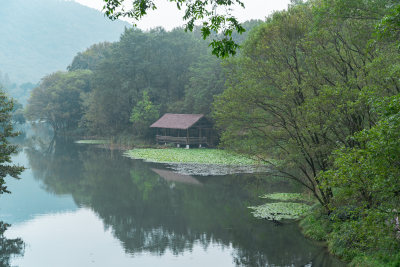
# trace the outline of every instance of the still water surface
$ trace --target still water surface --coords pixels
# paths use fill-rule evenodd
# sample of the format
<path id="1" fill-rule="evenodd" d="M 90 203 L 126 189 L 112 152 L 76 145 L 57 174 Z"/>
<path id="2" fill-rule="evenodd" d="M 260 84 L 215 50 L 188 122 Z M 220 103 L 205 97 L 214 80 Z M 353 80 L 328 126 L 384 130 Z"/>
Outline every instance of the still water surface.
<path id="1" fill-rule="evenodd" d="M 0 196 L 0 220 L 13 224 L 6 233 L 7 238 L 22 238 L 26 246 L 24 255 L 13 257 L 10 265 L 23 267 L 106 266 L 251 266 L 343 266 L 337 260 L 329 255 L 323 247 L 303 237 L 296 223 L 277 225 L 271 222 L 253 218 L 247 207 L 263 203 L 258 196 L 264 193 L 296 191 L 295 187 L 288 182 L 258 174 L 247 174 L 203 177 L 177 175 L 161 164 L 148 163 L 123 157 L 119 151 L 112 151 L 95 148 L 91 146 L 60 143 L 52 151 L 42 152 L 28 147 L 15 157 L 15 161 L 29 168 L 23 174 L 21 180 L 8 179 L 7 184 L 13 194 Z"/>

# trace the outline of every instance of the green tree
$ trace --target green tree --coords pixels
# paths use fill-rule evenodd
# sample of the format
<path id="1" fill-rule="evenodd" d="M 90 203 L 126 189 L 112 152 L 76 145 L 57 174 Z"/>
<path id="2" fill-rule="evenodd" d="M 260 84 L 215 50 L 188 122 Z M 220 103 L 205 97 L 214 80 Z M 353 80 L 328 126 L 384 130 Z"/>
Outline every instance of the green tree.
<path id="1" fill-rule="evenodd" d="M 158 107 L 154 105 L 151 101 L 147 91 L 143 91 L 143 95 L 141 100 L 133 107 L 130 119 L 130 122 L 132 122 L 134 131 L 137 135 L 144 136 L 149 132 L 149 126 L 154 122 L 160 117 Z"/>
<path id="2" fill-rule="evenodd" d="M 97 66 L 99 65 L 102 60 L 106 58 L 110 54 L 112 45 L 111 43 L 104 42 L 106 43 L 101 43 L 93 45 L 83 52 L 79 52 L 74 58 L 72 62 L 68 67 L 68 71 L 73 71 L 86 69 L 94 71 Z"/>
<path id="3" fill-rule="evenodd" d="M 346 260 L 355 262 L 360 261 L 359 265 L 369 262 L 378 261 L 375 265 L 389 265 L 389 262 L 400 262 L 400 226 L 399 222 L 400 214 L 400 163 L 400 94 L 396 96 L 381 100 L 377 100 L 374 104 L 379 112 L 379 120 L 375 126 L 359 133 L 353 137 L 363 146 L 350 148 L 341 148 L 334 153 L 334 165 L 332 169 L 321 174 L 325 187 L 336 188 L 330 205 L 332 212 L 331 219 L 334 223 L 332 229 L 327 238 L 333 250 Z"/>
<path id="4" fill-rule="evenodd" d="M 318 94 L 313 87 L 307 85 L 310 79 L 307 74 L 310 69 L 306 62 L 306 57 L 304 44 L 311 24 L 311 8 L 307 5 L 292 6 L 287 12 L 277 12 L 267 22 L 259 27 L 251 34 L 242 51 L 242 57 L 233 60 L 226 66 L 227 80 L 227 88 L 214 104 L 215 109 L 214 115 L 219 128 L 223 130 L 222 139 L 224 146 L 237 149 L 241 152 L 257 156 L 267 161 L 272 157 L 280 160 L 280 165 L 273 164 L 285 176 L 295 179 L 313 192 L 318 200 L 325 206 L 329 202 L 330 192 L 322 190 L 316 177 L 319 170 L 326 167 L 326 154 L 329 148 L 324 135 L 306 116 L 308 99 L 312 99 Z M 325 149 L 321 150 L 322 143 Z"/>
<path id="5" fill-rule="evenodd" d="M 17 145 L 11 145 L 9 139 L 10 137 L 14 137 L 18 135 L 18 133 L 13 131 L 13 127 L 11 113 L 13 109 L 13 102 L 7 98 L 4 92 L 0 91 L 0 150 L 0 194 L 5 193 L 9 193 L 5 184 L 5 177 L 9 175 L 12 177 L 17 178 L 24 169 L 22 166 L 12 165 L 11 160 L 11 156 L 17 152 Z"/>
<path id="6" fill-rule="evenodd" d="M 398 71 L 394 68 L 386 68 L 399 58 L 393 55 L 393 46 L 371 46 L 370 42 L 378 19 L 367 17 L 368 12 L 353 16 L 347 15 L 337 9 L 339 4 L 356 5 L 361 10 L 375 8 L 374 12 L 385 14 L 384 3 L 380 3 L 379 9 L 374 2 L 366 7 L 364 1 L 338 1 L 334 7 L 330 1 L 318 1 L 293 5 L 286 11 L 276 13 L 254 31 L 250 35 L 239 58 L 230 61 L 226 68 L 227 78 L 227 88 L 214 104 L 215 109 L 214 116 L 222 133 L 223 145 L 260 158 L 273 164 L 282 175 L 294 179 L 313 192 L 317 199 L 328 210 L 333 193 L 331 188 L 322 186 L 319 172 L 329 170 L 332 165 L 331 155 L 334 150 L 342 146 L 349 147 L 360 146 L 359 142 L 351 137 L 358 132 L 372 127 L 377 122 L 377 117 L 369 102 L 370 97 L 382 97 L 398 93 Z M 270 161 L 271 158 L 279 161 Z"/>
<path id="7" fill-rule="evenodd" d="M 192 35 L 186 34 L 180 29 L 176 29 L 170 32 L 158 28 L 148 32 L 131 29 L 125 31 L 119 42 L 114 44 L 109 55 L 98 65 L 93 73 L 92 91 L 85 100 L 85 112 L 83 123 L 91 133 L 99 135 L 116 135 L 126 132 L 133 133 L 132 125 L 129 120 L 131 116 L 131 111 L 143 97 L 143 91 L 147 91 L 154 105 L 158 106 L 160 113 L 181 111 L 182 107 L 181 103 L 185 96 L 185 87 L 188 81 L 189 67 L 196 62 L 200 56 L 207 53 L 207 47 Z"/>
<path id="8" fill-rule="evenodd" d="M 240 34 L 246 31 L 237 20 L 235 17 L 228 13 L 223 13 L 219 12 L 220 8 L 228 8 L 232 6 L 237 5 L 244 8 L 243 2 L 239 0 L 197 0 L 193 1 L 179 0 L 170 0 L 170 2 L 176 2 L 177 7 L 180 11 L 184 7 L 185 13 L 183 17 L 186 22 L 185 30 L 193 31 L 196 22 L 200 21 L 202 23 L 201 32 L 204 39 L 208 37 L 213 32 L 217 33 L 222 32 L 222 39 L 215 39 L 209 44 L 213 48 L 212 53 L 219 57 L 226 57 L 230 55 L 234 55 L 239 46 L 232 38 L 232 33 L 235 31 Z M 129 17 L 138 20 L 147 14 L 148 10 L 153 10 L 158 8 L 153 0 L 140 0 L 126 1 L 131 3 L 133 8 L 127 9 L 124 8 L 124 0 L 104 0 L 104 6 L 105 14 L 111 19 L 115 20 L 122 16 Z"/>
<path id="9" fill-rule="evenodd" d="M 392 9 L 388 12 L 377 26 L 378 34 L 378 39 L 380 40 L 387 39 L 394 40 L 400 44 L 400 4 L 398 4 Z"/>
<path id="10" fill-rule="evenodd" d="M 24 110 L 22 104 L 20 104 L 17 100 L 13 100 L 14 104 L 12 114 L 12 120 L 14 124 L 18 123 L 19 124 L 23 124 L 26 122 L 24 114 Z"/>
<path id="11" fill-rule="evenodd" d="M 199 61 L 195 63 L 189 68 L 188 81 L 185 87 L 184 110 L 185 112 L 209 115 L 211 111 L 211 107 L 214 100 L 214 96 L 221 94 L 224 90 L 225 76 L 221 66 L 221 60 L 218 59 L 209 55 L 205 55 L 199 59 Z"/>
<path id="12" fill-rule="evenodd" d="M 90 92 L 90 78 L 93 73 L 89 70 L 81 70 L 73 72 L 57 72 L 45 77 L 39 85 L 33 90 L 29 99 L 27 108 L 26 115 L 29 120 L 42 120 L 50 124 L 56 134 L 61 130 L 72 130 L 77 128 L 83 114 L 83 103 L 82 96 Z"/>

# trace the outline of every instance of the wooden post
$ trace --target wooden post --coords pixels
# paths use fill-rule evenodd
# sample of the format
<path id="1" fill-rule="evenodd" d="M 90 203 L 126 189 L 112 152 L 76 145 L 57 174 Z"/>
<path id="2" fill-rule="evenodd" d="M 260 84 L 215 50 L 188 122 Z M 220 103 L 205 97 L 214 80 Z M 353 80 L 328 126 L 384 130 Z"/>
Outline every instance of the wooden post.
<path id="1" fill-rule="evenodd" d="M 189 149 L 190 148 L 189 139 L 190 138 L 189 133 L 189 127 L 187 130 L 186 145 L 186 149 Z"/>
<path id="2" fill-rule="evenodd" d="M 164 145 L 166 146 L 167 145 L 166 140 L 166 128 L 164 128 L 164 136 L 163 141 L 164 139 Z"/>
<path id="3" fill-rule="evenodd" d="M 202 141 L 202 134 L 201 127 L 199 127 L 199 147 L 201 147 Z"/>

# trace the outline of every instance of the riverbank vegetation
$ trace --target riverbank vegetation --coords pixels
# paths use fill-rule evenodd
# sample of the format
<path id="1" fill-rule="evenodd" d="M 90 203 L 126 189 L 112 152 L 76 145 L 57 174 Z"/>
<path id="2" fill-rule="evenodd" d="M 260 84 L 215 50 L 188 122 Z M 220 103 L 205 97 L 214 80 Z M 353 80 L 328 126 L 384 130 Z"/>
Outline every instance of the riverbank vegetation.
<path id="1" fill-rule="evenodd" d="M 222 144 L 240 153 L 255 154 L 267 161 L 271 158 L 280 159 L 280 165 L 275 167 L 281 174 L 300 183 L 314 194 L 321 207 L 313 210 L 303 225 L 307 234 L 318 228 L 319 239 L 327 240 L 331 251 L 358 266 L 399 265 L 400 238 L 399 215 L 400 209 L 399 158 L 400 154 L 399 103 L 400 83 L 398 39 L 399 34 L 398 5 L 391 1 L 325 1 L 302 2 L 292 6 L 286 11 L 276 13 L 251 33 L 242 50 L 241 56 L 231 60 L 227 65 L 227 87 L 214 104 L 214 117 L 222 133 Z M 381 32 L 390 37 L 378 37 Z"/>
<path id="2" fill-rule="evenodd" d="M 47 76 L 32 93 L 26 112 L 31 120 L 47 120 L 57 132 L 74 131 L 83 135 L 105 137 L 120 135 L 150 140 L 155 136 L 148 126 L 162 113 L 203 113 L 215 123 L 220 135 L 220 145 L 224 148 L 268 164 L 279 175 L 296 181 L 312 194 L 318 203 L 312 208 L 302 224 L 306 235 L 327 241 L 331 251 L 355 265 L 400 265 L 400 259 L 400 103 L 400 54 L 399 49 L 400 5 L 394 0 L 312 0 L 292 2 L 287 11 L 276 12 L 262 23 L 252 22 L 246 25 L 251 30 L 237 56 L 229 59 L 218 59 L 209 55 L 210 51 L 198 30 L 186 35 L 180 28 L 167 33 L 162 29 L 155 29 L 149 32 L 127 29 L 118 43 L 95 45 L 75 57 L 68 71 Z M 203 150 L 165 150 L 133 150 L 130 156 L 165 162 L 189 160 L 197 153 L 202 156 L 195 161 L 235 162 L 249 164 L 245 159 L 230 159 L 228 154 L 217 156 L 201 155 Z M 181 152 L 182 158 L 173 158 Z"/>

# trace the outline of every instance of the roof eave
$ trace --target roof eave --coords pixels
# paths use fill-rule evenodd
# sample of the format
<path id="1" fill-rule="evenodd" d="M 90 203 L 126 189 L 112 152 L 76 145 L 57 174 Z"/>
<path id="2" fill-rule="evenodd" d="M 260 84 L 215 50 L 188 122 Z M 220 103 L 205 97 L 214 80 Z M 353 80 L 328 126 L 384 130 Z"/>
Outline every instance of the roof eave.
<path id="1" fill-rule="evenodd" d="M 154 126 L 150 126 L 150 128 L 154 128 L 167 129 L 175 129 L 182 130 L 186 130 L 193 126 L 192 124 L 192 126 L 185 128 L 170 127 L 166 127 Z"/>

